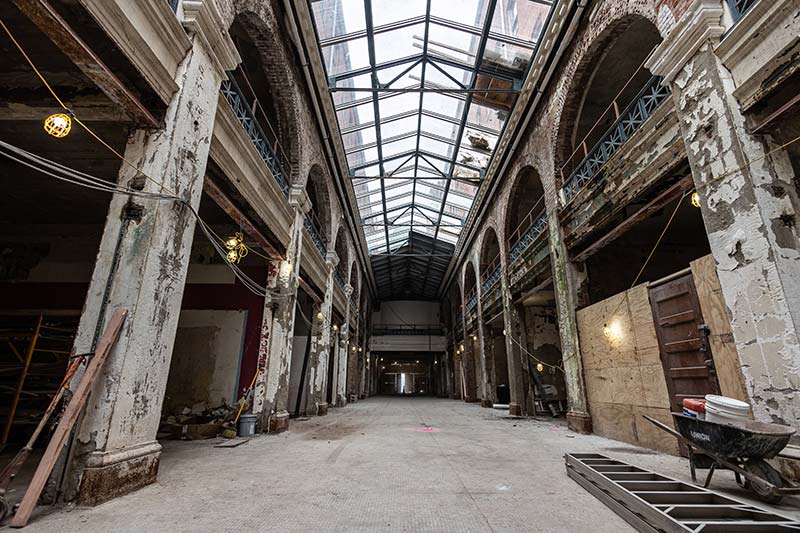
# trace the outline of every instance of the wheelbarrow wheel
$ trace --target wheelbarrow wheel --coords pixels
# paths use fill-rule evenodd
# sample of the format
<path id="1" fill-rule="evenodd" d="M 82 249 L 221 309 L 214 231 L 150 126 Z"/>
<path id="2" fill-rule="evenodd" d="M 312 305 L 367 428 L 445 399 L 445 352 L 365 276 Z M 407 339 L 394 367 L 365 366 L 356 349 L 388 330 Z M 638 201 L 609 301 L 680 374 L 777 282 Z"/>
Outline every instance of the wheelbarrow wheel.
<path id="1" fill-rule="evenodd" d="M 759 459 L 749 461 L 742 465 L 745 470 L 754 475 L 757 479 L 748 480 L 747 486 L 756 494 L 759 499 L 767 503 L 776 504 L 782 500 L 783 495 L 779 493 L 775 493 L 763 480 L 767 481 L 779 489 L 782 485 L 782 478 L 778 472 L 764 460 Z"/>

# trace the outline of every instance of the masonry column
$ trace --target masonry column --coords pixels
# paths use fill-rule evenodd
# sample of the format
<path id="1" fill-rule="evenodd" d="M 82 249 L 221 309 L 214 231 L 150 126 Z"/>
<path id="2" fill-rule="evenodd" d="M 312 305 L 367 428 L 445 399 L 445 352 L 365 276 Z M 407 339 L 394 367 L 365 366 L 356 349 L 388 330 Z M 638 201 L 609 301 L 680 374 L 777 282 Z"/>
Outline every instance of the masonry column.
<path id="1" fill-rule="evenodd" d="M 267 385 L 267 364 L 272 326 L 278 302 L 272 300 L 272 292 L 277 286 L 278 275 L 281 265 L 281 261 L 271 260 L 268 263 L 268 271 L 265 286 L 267 290 L 263 311 L 258 353 L 256 381 L 254 385 L 252 413 L 258 416 L 258 422 L 259 430 L 266 432 L 268 428 L 270 411 L 267 407 L 266 397 Z"/>
<path id="2" fill-rule="evenodd" d="M 326 282 L 326 290 L 323 302 L 321 307 L 322 319 L 318 320 L 320 329 L 315 343 L 312 347 L 312 355 L 316 364 L 312 369 L 309 379 L 310 391 L 308 398 L 307 413 L 322 416 L 327 415 L 328 405 L 326 400 L 328 368 L 330 363 L 331 345 L 331 331 L 334 285 L 335 281 L 333 275 L 335 269 L 338 264 L 338 257 L 333 250 L 326 253 L 326 265 L 328 272 Z"/>
<path id="3" fill-rule="evenodd" d="M 513 416 L 521 416 L 527 414 L 526 389 L 527 361 L 526 356 L 519 347 L 524 344 L 520 341 L 520 322 L 508 288 L 508 279 L 504 268 L 500 281 L 501 285 L 504 326 L 505 347 L 508 364 L 509 378 L 509 391 L 510 395 L 509 414 Z"/>
<path id="4" fill-rule="evenodd" d="M 103 329 L 116 309 L 127 308 L 128 318 L 103 370 L 103 377 L 96 383 L 75 436 L 73 459 L 64 489 L 65 499 L 93 505 L 156 481 L 161 448 L 156 439 L 196 222 L 189 206 L 175 201 L 134 198 L 116 193 L 112 199 L 74 346 L 75 353 L 92 352 Z M 123 162 L 118 177 L 118 184 L 155 193 L 174 194 L 196 210 L 200 201 L 221 80 L 240 60 L 231 40 L 217 29 L 223 22 L 213 2 L 196 2 L 185 11 L 184 22 L 193 44 L 175 75 L 178 88 L 166 112 L 163 129 L 133 131 L 123 155 L 137 170 Z"/>
<path id="5" fill-rule="evenodd" d="M 347 402 L 347 395 L 348 354 L 348 348 L 350 321 L 350 311 L 351 307 L 349 304 L 353 289 L 349 282 L 344 288 L 346 307 L 344 322 L 340 330 L 339 337 L 339 345 L 337 361 L 337 366 L 338 374 L 336 392 L 336 407 L 343 407 Z"/>
<path id="6" fill-rule="evenodd" d="M 355 327 L 356 330 L 352 338 L 351 346 L 348 347 L 348 352 L 347 359 L 348 363 L 347 378 L 347 401 L 353 402 L 358 400 L 358 396 L 359 380 L 361 376 L 359 362 L 359 354 L 358 350 L 359 344 L 359 338 L 360 320 L 357 320 Z M 358 312 L 352 304 L 348 308 L 358 316 Z"/>
<path id="7" fill-rule="evenodd" d="M 585 268 L 581 265 L 570 261 L 563 232 L 558 215 L 559 211 L 558 199 L 554 190 L 549 190 L 555 180 L 542 180 L 545 187 L 545 201 L 548 224 L 548 231 L 555 296 L 558 313 L 558 323 L 561 340 L 565 378 L 569 408 L 567 415 L 568 426 L 571 430 L 582 433 L 592 433 L 592 422 L 587 403 L 583 364 L 580 351 L 576 313 L 583 293 L 582 288 L 586 281 Z M 549 167 L 553 168 L 552 158 Z"/>
<path id="8" fill-rule="evenodd" d="M 756 419 L 800 427 L 800 250 L 796 217 L 798 203 L 794 172 L 783 149 L 768 154 L 772 148 L 767 139 L 749 133 L 739 105 L 733 95 L 735 86 L 731 77 L 714 52 L 714 45 L 725 31 L 722 20 L 723 8 L 721 1 L 696 0 L 651 57 L 647 65 L 670 86 L 679 118 L 709 240 L 723 293 L 731 319 L 731 326 L 746 384 Z"/>
<path id="9" fill-rule="evenodd" d="M 310 206 L 310 202 L 305 191 L 301 186 L 295 185 L 289 191 L 289 202 L 294 211 L 294 220 L 291 227 L 290 238 L 285 260 L 280 263 L 274 291 L 277 304 L 273 317 L 267 361 L 267 376 L 264 408 L 269 414 L 268 431 L 277 433 L 288 429 L 289 421 L 288 403 L 289 393 L 289 382 L 298 282 L 301 258 L 304 217 Z"/>

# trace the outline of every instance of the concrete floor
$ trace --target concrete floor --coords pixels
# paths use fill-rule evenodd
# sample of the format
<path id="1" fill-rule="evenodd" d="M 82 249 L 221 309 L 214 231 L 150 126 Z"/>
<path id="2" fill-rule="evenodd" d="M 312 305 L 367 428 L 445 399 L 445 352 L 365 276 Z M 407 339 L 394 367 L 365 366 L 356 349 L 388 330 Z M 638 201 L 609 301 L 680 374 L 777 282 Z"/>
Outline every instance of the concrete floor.
<path id="1" fill-rule="evenodd" d="M 575 435 L 560 422 L 507 418 L 503 412 L 453 400 L 375 397 L 331 412 L 328 416 L 292 422 L 291 430 L 283 435 L 262 435 L 235 449 L 212 448 L 215 441 L 165 442 L 158 484 L 94 508 L 66 508 L 36 515 L 27 530 L 62 533 L 66 531 L 164 532 L 279 531 L 511 531 L 616 533 L 633 530 L 614 513 L 566 476 L 562 455 L 566 452 L 598 452 L 672 476 L 689 480 L 686 461 L 596 436 Z M 778 511 L 800 519 L 800 500 L 791 497 Z M 729 472 L 721 472 L 717 486 L 741 497 Z"/>

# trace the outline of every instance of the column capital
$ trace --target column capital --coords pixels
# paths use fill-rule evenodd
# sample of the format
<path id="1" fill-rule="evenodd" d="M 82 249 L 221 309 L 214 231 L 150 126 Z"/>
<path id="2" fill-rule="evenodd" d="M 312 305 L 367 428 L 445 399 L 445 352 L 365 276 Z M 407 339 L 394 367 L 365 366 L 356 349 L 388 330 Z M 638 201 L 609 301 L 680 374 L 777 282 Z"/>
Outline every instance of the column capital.
<path id="1" fill-rule="evenodd" d="M 299 185 L 294 185 L 290 187 L 289 196 L 289 205 L 305 214 L 311 209 L 311 202 L 305 189 Z"/>
<path id="2" fill-rule="evenodd" d="M 716 41 L 725 31 L 722 21 L 723 11 L 722 0 L 695 0 L 675 25 L 670 33 L 655 49 L 645 64 L 652 73 L 663 77 L 665 84 L 671 83 L 679 72 L 704 44 L 709 41 Z"/>
<path id="3" fill-rule="evenodd" d="M 349 298 L 352 294 L 354 289 L 353 288 L 348 282 L 344 287 L 344 292 L 345 296 Z"/>
<path id="4" fill-rule="evenodd" d="M 340 262 L 338 255 L 335 251 L 331 250 L 326 253 L 325 262 L 327 267 L 332 270 L 336 268 Z"/>
<path id="5" fill-rule="evenodd" d="M 220 29 L 227 27 L 216 0 L 182 0 L 182 23 L 188 32 L 197 35 L 206 47 L 214 65 L 221 76 L 225 79 L 227 71 L 234 70 L 241 62 L 241 58 L 228 32 Z"/>

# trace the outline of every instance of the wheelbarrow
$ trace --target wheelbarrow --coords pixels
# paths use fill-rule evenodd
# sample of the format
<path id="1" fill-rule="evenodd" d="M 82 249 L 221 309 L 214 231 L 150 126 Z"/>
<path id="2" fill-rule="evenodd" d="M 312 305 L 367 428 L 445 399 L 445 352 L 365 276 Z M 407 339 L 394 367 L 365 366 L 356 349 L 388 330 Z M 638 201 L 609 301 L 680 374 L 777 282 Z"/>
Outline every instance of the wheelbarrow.
<path id="1" fill-rule="evenodd" d="M 703 487 L 708 488 L 716 468 L 733 470 L 738 485 L 753 492 L 760 500 L 774 504 L 778 503 L 785 494 L 800 494 L 800 485 L 795 484 L 770 465 L 766 460 L 778 456 L 795 432 L 793 428 L 786 426 L 749 420 L 734 424 L 724 424 L 691 417 L 673 412 L 672 414 L 677 431 L 663 423 L 644 414 L 645 419 L 674 436 L 687 447 L 692 480 L 697 485 L 696 468 L 709 468 Z"/>

